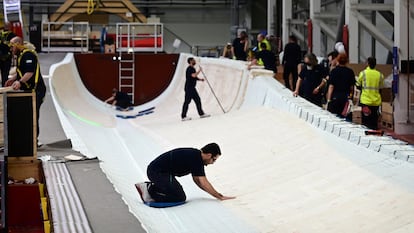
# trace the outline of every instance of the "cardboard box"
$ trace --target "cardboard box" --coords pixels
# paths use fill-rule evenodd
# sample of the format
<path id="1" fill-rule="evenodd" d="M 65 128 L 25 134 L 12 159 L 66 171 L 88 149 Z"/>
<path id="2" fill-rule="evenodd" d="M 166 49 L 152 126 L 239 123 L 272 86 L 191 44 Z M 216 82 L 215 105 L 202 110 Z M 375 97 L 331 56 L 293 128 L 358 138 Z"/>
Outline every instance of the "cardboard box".
<path id="1" fill-rule="evenodd" d="M 388 122 L 393 123 L 393 113 L 388 113 L 384 112 L 386 113 L 381 113 L 381 120 L 384 121 Z"/>
<path id="2" fill-rule="evenodd" d="M 393 108 L 392 103 L 388 102 L 382 102 L 381 108 L 381 112 L 384 113 L 392 114 L 393 112 Z"/>
<path id="3" fill-rule="evenodd" d="M 386 78 L 390 75 L 392 74 L 392 69 L 393 71 L 392 65 L 388 64 L 377 64 L 376 69 L 380 71 L 384 76 Z M 357 64 L 348 64 L 348 65 L 354 72 L 356 76 L 358 76 L 360 72 L 367 68 L 367 64 L 365 63 L 361 63 Z"/>
<path id="4" fill-rule="evenodd" d="M 362 124 L 362 115 L 361 110 L 356 110 L 358 111 L 353 111 L 352 114 L 352 122 L 356 124 Z"/>
<path id="5" fill-rule="evenodd" d="M 390 88 L 385 88 L 381 89 L 381 94 L 382 102 L 392 102 L 393 98 L 392 89 Z"/>
<path id="6" fill-rule="evenodd" d="M 354 88 L 353 103 L 354 105 L 358 105 L 360 100 L 361 91 L 356 88 Z"/>
<path id="7" fill-rule="evenodd" d="M 393 113 L 388 113 L 385 112 L 381 113 L 381 126 L 383 129 L 394 130 L 394 124 Z"/>
<path id="8" fill-rule="evenodd" d="M 354 106 L 352 110 L 352 122 L 356 124 L 362 124 L 362 108 L 359 106 Z"/>

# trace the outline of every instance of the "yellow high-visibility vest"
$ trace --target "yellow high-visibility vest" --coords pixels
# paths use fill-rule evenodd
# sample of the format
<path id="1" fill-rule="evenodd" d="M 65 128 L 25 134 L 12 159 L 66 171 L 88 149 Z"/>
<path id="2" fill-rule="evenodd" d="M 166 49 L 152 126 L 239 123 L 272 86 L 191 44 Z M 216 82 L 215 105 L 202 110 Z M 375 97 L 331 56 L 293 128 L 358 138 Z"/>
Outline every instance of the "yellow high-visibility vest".
<path id="1" fill-rule="evenodd" d="M 383 88 L 384 82 L 384 77 L 382 73 L 375 69 L 376 68 L 372 69 L 368 66 L 366 69 L 361 72 L 360 73 L 356 84 L 362 88 L 362 90 L 360 98 L 360 103 L 365 105 L 372 106 L 380 106 L 382 101 L 380 91 L 381 88 Z"/>
<path id="2" fill-rule="evenodd" d="M 262 49 L 260 45 L 262 43 L 265 43 L 266 45 L 266 49 L 269 51 L 271 51 L 271 47 L 270 43 L 267 39 L 263 39 L 262 42 L 260 42 L 258 43 L 258 47 L 257 47 L 259 51 L 262 51 Z M 264 65 L 264 63 L 261 58 L 259 60 L 258 58 L 257 64 L 260 65 Z"/>

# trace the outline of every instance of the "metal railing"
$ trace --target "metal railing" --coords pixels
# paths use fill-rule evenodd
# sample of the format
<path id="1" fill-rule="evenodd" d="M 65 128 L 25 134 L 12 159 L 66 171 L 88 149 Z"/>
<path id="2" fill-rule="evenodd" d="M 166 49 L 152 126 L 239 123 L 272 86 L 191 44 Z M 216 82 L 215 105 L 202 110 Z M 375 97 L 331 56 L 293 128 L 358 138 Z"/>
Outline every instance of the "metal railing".
<path id="1" fill-rule="evenodd" d="M 192 53 L 192 45 L 180 36 L 168 28 L 164 26 L 164 50 L 169 53 L 182 53 L 180 52 L 187 53 Z"/>
<path id="2" fill-rule="evenodd" d="M 88 52 L 89 48 L 89 33 L 90 31 L 88 22 L 43 22 L 42 25 L 41 34 L 42 32 L 41 49 L 44 52 Z"/>
<path id="3" fill-rule="evenodd" d="M 163 51 L 163 24 L 159 23 L 116 23 L 116 50 L 119 52 L 153 52 L 155 53 Z"/>

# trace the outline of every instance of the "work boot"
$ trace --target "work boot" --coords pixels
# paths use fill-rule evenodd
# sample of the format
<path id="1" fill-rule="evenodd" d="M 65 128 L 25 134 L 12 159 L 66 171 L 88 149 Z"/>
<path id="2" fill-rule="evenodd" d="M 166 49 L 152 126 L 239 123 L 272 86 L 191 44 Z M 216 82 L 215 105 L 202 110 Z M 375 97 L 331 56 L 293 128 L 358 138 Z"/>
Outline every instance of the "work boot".
<path id="1" fill-rule="evenodd" d="M 199 116 L 201 117 L 199 118 L 206 118 L 212 116 L 209 114 L 204 114 Z"/>
<path id="2" fill-rule="evenodd" d="M 181 119 L 183 120 L 181 121 L 188 121 L 193 119 L 190 117 L 185 117 Z"/>
<path id="3" fill-rule="evenodd" d="M 135 186 L 140 195 L 141 198 L 144 203 L 150 202 L 154 202 L 154 200 L 150 195 L 148 190 L 150 183 L 146 182 L 141 182 L 143 183 L 139 183 L 135 184 Z"/>

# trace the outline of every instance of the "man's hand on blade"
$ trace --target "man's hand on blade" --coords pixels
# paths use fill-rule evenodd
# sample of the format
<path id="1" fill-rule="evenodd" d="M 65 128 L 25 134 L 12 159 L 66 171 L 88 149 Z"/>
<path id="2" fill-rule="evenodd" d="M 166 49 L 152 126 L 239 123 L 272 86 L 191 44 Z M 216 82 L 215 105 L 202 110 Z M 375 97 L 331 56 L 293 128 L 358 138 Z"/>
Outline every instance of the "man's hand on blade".
<path id="1" fill-rule="evenodd" d="M 233 196 L 223 196 L 219 198 L 221 199 L 220 200 L 224 201 L 225 200 L 229 200 L 237 198 Z"/>

